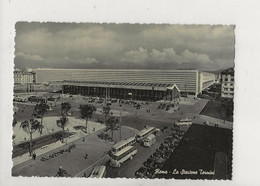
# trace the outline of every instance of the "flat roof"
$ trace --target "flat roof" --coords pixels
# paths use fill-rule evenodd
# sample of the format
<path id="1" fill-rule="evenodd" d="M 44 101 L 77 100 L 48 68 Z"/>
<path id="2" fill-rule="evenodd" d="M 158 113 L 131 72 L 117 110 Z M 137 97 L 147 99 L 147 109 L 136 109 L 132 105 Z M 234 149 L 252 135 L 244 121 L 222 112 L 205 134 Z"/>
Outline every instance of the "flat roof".
<path id="1" fill-rule="evenodd" d="M 141 130 L 141 131 L 137 134 L 141 136 L 147 132 L 153 130 L 155 128 L 153 127 L 147 127 L 149 128 L 145 128 Z"/>
<path id="2" fill-rule="evenodd" d="M 103 87 L 112 88 L 120 88 L 139 89 L 148 89 L 161 90 L 165 90 L 168 88 L 166 87 L 171 87 L 175 85 L 177 87 L 175 84 L 169 83 L 161 83 L 143 82 L 119 82 L 93 81 L 80 81 L 68 80 L 64 80 L 62 84 L 65 85 L 85 86 L 87 86 Z M 178 87 L 177 89 L 179 90 Z"/>
<path id="3" fill-rule="evenodd" d="M 97 81 L 79 81 L 69 80 L 65 80 L 64 79 L 63 84 L 70 83 L 84 83 L 95 84 L 112 85 L 126 85 L 143 86 L 151 86 L 168 87 L 173 86 L 173 84 L 171 83 L 159 83 L 143 82 L 113 82 Z"/>
<path id="4" fill-rule="evenodd" d="M 123 140 L 113 145 L 112 148 L 117 148 L 124 145 L 125 144 L 133 140 L 135 140 L 135 137 L 130 137 L 130 138 Z"/>
<path id="5" fill-rule="evenodd" d="M 117 152 L 112 156 L 114 156 L 118 157 L 119 156 L 131 149 L 135 147 L 133 146 L 128 146 L 123 149 Z"/>

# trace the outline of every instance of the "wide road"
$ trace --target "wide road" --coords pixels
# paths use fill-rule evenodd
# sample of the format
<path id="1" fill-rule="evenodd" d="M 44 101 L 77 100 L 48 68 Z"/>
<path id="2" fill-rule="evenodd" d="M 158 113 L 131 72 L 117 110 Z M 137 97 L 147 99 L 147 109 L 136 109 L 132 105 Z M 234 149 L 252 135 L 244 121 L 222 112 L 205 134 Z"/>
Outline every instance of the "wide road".
<path id="1" fill-rule="evenodd" d="M 152 145 L 152 147 L 145 147 L 141 146 L 138 142 L 136 145 L 137 149 L 137 153 L 133 158 L 132 160 L 128 160 L 122 164 L 123 165 L 119 168 L 115 168 L 108 165 L 108 162 L 107 165 L 107 172 L 106 177 L 115 178 L 119 177 L 124 178 L 133 178 L 135 177 L 134 173 L 141 167 L 143 166 L 143 162 L 144 162 L 148 159 L 150 155 L 152 155 L 168 135 L 172 133 L 171 129 L 166 132 L 160 132 L 160 136 L 158 136 L 156 141 L 155 144 Z"/>

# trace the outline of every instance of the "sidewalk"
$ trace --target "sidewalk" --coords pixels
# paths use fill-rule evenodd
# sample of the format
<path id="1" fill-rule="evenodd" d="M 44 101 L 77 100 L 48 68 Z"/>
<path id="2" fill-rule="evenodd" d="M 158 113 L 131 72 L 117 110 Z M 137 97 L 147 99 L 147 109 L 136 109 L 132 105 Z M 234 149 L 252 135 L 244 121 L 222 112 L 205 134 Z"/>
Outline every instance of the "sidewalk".
<path id="1" fill-rule="evenodd" d="M 71 143 L 83 137 L 85 137 L 93 133 L 94 133 L 93 131 L 87 134 L 82 133 L 84 132 L 80 132 L 76 134 L 66 138 L 63 140 L 67 143 L 63 143 L 60 141 L 55 142 L 42 147 L 35 150 L 35 152 L 37 156 L 38 157 L 53 150 L 66 145 L 66 144 Z M 32 159 L 31 155 L 30 157 L 28 152 L 22 155 L 17 157 L 12 159 L 13 161 L 13 166 L 15 166 L 22 163 Z M 105 128 L 105 126 L 104 125 L 103 127 L 98 130 L 101 130 Z M 96 132 L 98 131 L 94 131 Z"/>
<path id="2" fill-rule="evenodd" d="M 210 123 L 206 124 L 210 126 L 215 126 L 215 124 L 218 124 L 218 127 L 222 128 L 233 129 L 233 122 L 225 121 L 225 120 L 212 117 L 203 115 L 200 115 L 198 116 L 206 122 L 207 121 Z"/>

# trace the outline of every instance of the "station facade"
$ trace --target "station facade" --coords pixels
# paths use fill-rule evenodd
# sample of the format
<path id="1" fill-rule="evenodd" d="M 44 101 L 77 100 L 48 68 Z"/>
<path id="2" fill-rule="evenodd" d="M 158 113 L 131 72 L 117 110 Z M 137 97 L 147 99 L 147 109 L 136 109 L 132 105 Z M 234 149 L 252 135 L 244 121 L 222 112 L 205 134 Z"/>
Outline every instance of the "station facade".
<path id="1" fill-rule="evenodd" d="M 79 94 L 84 95 L 117 98 L 128 98 L 140 100 L 158 100 L 167 99 L 172 100 L 180 96 L 192 96 L 196 97 L 201 91 L 211 85 L 215 82 L 215 76 L 216 75 L 196 70 L 114 70 L 90 69 L 86 71 L 85 77 L 86 81 L 65 80 L 62 84 L 62 93 L 67 94 Z"/>

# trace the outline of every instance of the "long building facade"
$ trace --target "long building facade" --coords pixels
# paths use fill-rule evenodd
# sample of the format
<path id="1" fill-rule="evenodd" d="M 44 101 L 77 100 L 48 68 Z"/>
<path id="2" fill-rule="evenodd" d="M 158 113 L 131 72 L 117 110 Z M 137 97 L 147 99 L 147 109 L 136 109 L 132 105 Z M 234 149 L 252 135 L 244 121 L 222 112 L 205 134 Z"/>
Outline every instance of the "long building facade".
<path id="1" fill-rule="evenodd" d="M 158 100 L 167 98 L 169 96 L 175 98 L 173 95 L 181 95 L 185 96 L 190 95 L 195 97 L 204 89 L 211 85 L 215 82 L 215 75 L 197 70 L 121 70 L 93 69 L 85 70 L 84 77 L 85 81 L 75 81 L 69 80 L 63 81 L 62 90 L 63 93 L 88 95 L 97 96 L 106 96 L 108 93 L 110 97 L 125 98 L 130 97 L 134 99 L 151 100 Z M 170 91 L 169 87 L 173 87 L 177 87 L 174 90 Z"/>

